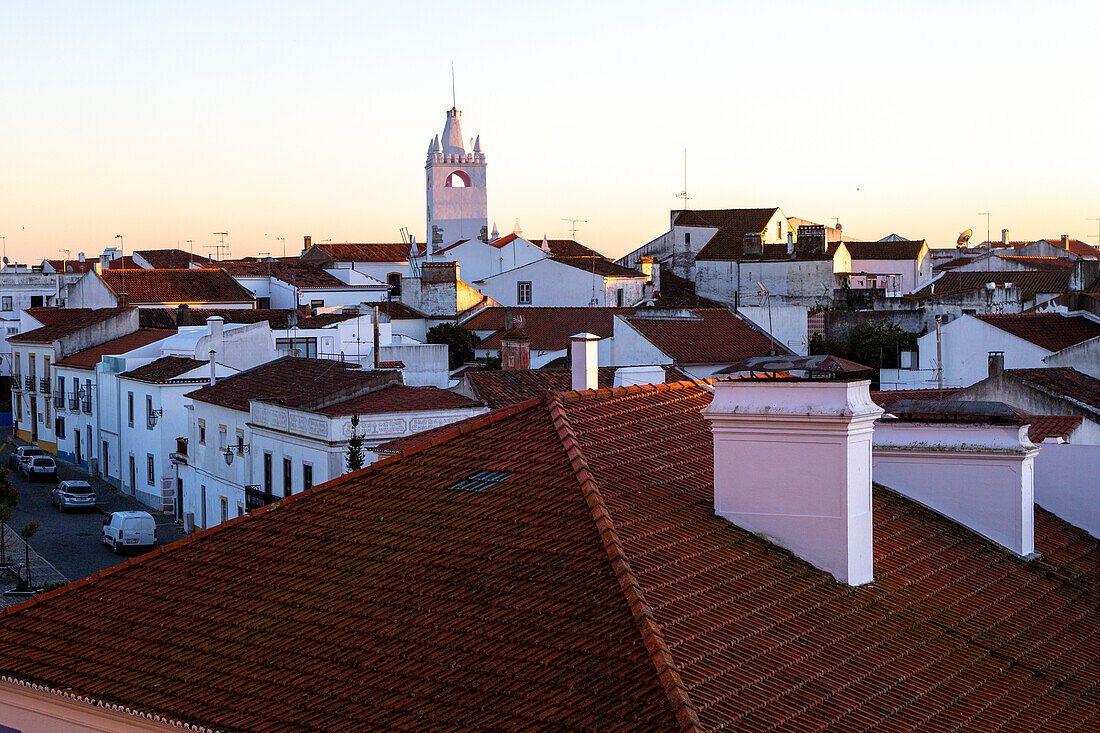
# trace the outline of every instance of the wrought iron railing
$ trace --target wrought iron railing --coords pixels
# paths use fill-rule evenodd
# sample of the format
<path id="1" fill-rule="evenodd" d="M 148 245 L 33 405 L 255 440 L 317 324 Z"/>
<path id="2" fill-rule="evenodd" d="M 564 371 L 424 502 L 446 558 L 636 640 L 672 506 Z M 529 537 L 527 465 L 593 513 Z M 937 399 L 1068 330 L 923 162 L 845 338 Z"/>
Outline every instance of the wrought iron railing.
<path id="1" fill-rule="evenodd" d="M 35 392 L 35 379 L 31 376 L 27 376 L 24 380 L 24 386 L 26 391 L 31 392 Z"/>
<path id="2" fill-rule="evenodd" d="M 49 378 L 40 378 L 39 391 L 40 392 L 47 395 L 51 393 L 51 383 Z"/>
<path id="3" fill-rule="evenodd" d="M 81 402 L 81 408 L 84 413 L 91 414 L 92 411 L 91 406 L 91 399 L 83 399 Z"/>

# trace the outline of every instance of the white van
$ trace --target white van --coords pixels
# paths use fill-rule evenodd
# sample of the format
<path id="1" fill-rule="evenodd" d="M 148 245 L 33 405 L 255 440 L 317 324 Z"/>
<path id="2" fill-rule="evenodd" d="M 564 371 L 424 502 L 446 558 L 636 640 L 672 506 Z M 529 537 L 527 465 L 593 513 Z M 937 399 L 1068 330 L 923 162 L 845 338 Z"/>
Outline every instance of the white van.
<path id="1" fill-rule="evenodd" d="M 148 512 L 140 511 L 117 511 L 108 516 L 103 525 L 103 543 L 113 549 L 115 553 L 121 553 L 125 548 L 136 547 L 153 547 L 157 541 L 157 533 L 154 519 Z"/>

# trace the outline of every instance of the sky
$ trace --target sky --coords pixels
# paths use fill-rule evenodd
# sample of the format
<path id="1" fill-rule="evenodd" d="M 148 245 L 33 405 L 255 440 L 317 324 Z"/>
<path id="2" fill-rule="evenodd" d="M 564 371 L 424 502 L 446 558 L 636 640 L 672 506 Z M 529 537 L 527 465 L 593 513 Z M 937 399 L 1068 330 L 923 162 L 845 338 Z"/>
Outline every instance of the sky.
<path id="1" fill-rule="evenodd" d="M 208 255 L 219 231 L 228 231 L 231 256 L 274 253 L 296 254 L 306 233 L 316 241 L 398 241 L 401 226 L 424 240 L 424 155 L 451 105 L 451 64 L 466 136 L 480 135 L 488 161 L 489 220 L 507 233 L 518 219 L 526 237 L 569 236 L 568 218 L 579 218 L 577 239 L 615 258 L 664 233 L 684 182 L 684 149 L 690 208 L 781 207 L 785 214 L 831 224 L 838 218 L 847 234 L 873 240 L 892 232 L 949 247 L 966 227 L 985 239 L 987 211 L 994 239 L 1007 227 L 1015 240 L 1068 234 L 1096 244 L 1100 211 L 1100 50 L 1100 3 L 933 2 L 569 2 L 211 2 L 0 2 L 0 230 L 6 257 L 23 262 L 83 251 L 93 255 L 123 239 L 126 250 L 181 246 Z"/>

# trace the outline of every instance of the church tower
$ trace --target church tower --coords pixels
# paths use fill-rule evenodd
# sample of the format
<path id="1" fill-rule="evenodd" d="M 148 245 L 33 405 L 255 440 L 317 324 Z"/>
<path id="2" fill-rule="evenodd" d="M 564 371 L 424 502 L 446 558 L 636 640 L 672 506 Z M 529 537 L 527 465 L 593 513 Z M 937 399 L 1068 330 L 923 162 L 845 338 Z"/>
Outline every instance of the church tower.
<path id="1" fill-rule="evenodd" d="M 481 150 L 479 137 L 471 141 L 469 151 L 464 140 L 461 128 L 461 112 L 453 107 L 448 111 L 443 135 L 434 137 L 428 148 L 426 166 L 427 190 L 427 239 L 430 253 L 461 240 L 479 239 L 484 242 L 489 242 L 487 214 L 486 167 L 485 157 Z"/>

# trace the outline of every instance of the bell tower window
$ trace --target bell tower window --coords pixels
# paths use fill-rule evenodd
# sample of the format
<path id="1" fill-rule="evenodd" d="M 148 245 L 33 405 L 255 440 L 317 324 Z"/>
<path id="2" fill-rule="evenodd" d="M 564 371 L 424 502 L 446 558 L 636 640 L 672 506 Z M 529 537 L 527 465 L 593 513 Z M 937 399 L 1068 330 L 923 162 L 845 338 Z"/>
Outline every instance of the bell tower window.
<path id="1" fill-rule="evenodd" d="M 471 181 L 469 177 L 465 172 L 456 170 L 448 176 L 445 183 L 445 187 L 452 188 L 467 188 L 471 187 Z"/>

